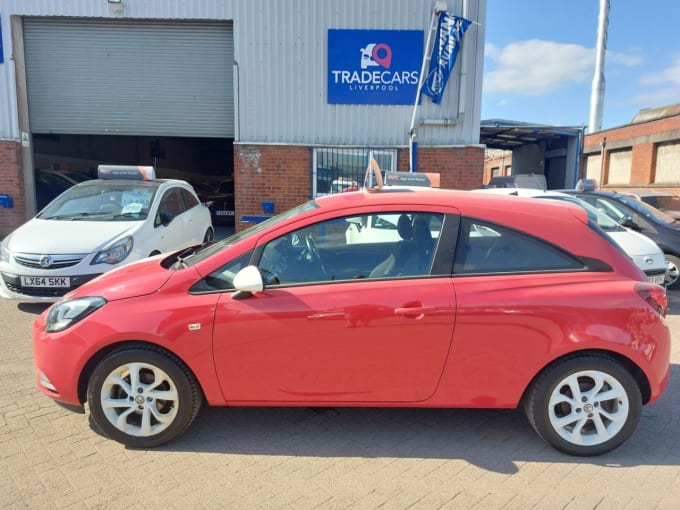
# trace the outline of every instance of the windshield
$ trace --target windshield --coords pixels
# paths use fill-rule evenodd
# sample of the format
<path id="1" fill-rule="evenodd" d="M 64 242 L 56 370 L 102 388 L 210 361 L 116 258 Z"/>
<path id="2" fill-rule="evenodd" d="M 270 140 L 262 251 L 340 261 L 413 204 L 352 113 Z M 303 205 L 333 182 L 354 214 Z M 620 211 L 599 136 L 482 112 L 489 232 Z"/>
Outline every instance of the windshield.
<path id="1" fill-rule="evenodd" d="M 203 245 L 192 253 L 180 258 L 183 267 L 191 266 L 240 241 L 248 238 L 274 226 L 284 221 L 319 207 L 316 201 L 312 200 L 280 214 L 272 217 L 245 230 L 234 234 L 220 241 Z"/>
<path id="2" fill-rule="evenodd" d="M 548 195 L 543 196 L 537 196 L 537 198 L 542 198 L 556 200 L 561 200 L 576 204 L 586 210 L 589 220 L 594 223 L 607 232 L 618 231 L 623 231 L 625 230 L 619 223 L 603 212 L 592 205 L 578 198 L 569 196 Z"/>
<path id="3" fill-rule="evenodd" d="M 614 198 L 635 210 L 640 214 L 657 223 L 666 224 L 670 224 L 675 223 L 676 219 L 666 213 L 655 208 L 646 203 L 624 195 L 615 195 Z"/>
<path id="4" fill-rule="evenodd" d="M 70 188 L 41 211 L 37 217 L 41 219 L 71 221 L 83 220 L 92 221 L 140 221 L 147 218 L 153 199 L 158 188 L 157 184 L 141 182 L 117 183 L 110 181 L 89 181 L 88 183 L 74 186 Z"/>

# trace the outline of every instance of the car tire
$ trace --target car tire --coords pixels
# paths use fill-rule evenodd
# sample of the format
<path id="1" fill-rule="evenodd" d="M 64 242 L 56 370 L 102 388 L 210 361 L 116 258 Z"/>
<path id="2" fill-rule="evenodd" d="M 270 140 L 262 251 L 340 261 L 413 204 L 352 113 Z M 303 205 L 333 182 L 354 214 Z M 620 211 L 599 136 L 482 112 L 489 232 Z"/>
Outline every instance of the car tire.
<path id="1" fill-rule="evenodd" d="M 204 244 L 207 243 L 214 241 L 214 231 L 212 228 L 208 228 L 204 236 L 203 241 Z"/>
<path id="2" fill-rule="evenodd" d="M 668 289 L 675 290 L 680 288 L 680 258 L 665 253 L 665 257 L 668 270 L 666 278 L 665 284 Z"/>
<path id="3" fill-rule="evenodd" d="M 540 437 L 559 451 L 576 456 L 594 456 L 606 453 L 620 446 L 634 431 L 639 421 L 642 405 L 641 392 L 633 376 L 618 362 L 608 357 L 593 355 L 574 355 L 556 362 L 544 370 L 531 386 L 524 401 L 527 418 Z"/>
<path id="4" fill-rule="evenodd" d="M 179 437 L 190 425 L 199 411 L 202 400 L 202 395 L 197 382 L 186 366 L 175 356 L 153 346 L 122 347 L 110 354 L 98 363 L 88 382 L 87 395 L 91 418 L 104 435 L 128 446 L 138 448 L 148 448 L 158 446 Z"/>

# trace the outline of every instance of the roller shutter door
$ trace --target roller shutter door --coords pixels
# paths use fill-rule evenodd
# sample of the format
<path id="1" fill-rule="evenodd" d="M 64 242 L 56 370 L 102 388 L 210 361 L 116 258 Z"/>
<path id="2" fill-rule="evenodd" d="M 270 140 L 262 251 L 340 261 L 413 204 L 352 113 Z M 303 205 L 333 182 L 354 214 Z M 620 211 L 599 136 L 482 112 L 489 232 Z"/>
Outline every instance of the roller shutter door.
<path id="1" fill-rule="evenodd" d="M 212 137 L 234 137 L 233 52 L 233 31 L 231 22 L 104 21 L 63 19 L 24 18 L 26 69 L 31 130 L 35 133 Z"/>

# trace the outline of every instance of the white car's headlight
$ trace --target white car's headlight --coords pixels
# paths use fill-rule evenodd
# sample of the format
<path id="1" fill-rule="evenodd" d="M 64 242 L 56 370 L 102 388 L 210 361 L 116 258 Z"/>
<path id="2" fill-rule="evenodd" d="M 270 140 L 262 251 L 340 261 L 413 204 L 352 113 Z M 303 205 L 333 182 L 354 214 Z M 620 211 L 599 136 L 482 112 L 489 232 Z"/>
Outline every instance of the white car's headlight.
<path id="1" fill-rule="evenodd" d="M 9 242 L 10 236 L 7 236 L 0 244 L 0 261 L 5 262 L 9 262 L 10 258 Z"/>
<path id="2" fill-rule="evenodd" d="M 108 302 L 102 297 L 84 297 L 71 300 L 67 300 L 56 304 L 49 311 L 46 318 L 46 332 L 58 332 L 66 329 L 84 318 Z"/>
<path id="3" fill-rule="evenodd" d="M 106 247 L 97 253 L 91 263 L 91 265 L 102 263 L 110 264 L 113 265 L 122 262 L 130 253 L 133 247 L 134 242 L 132 236 L 127 236 Z"/>

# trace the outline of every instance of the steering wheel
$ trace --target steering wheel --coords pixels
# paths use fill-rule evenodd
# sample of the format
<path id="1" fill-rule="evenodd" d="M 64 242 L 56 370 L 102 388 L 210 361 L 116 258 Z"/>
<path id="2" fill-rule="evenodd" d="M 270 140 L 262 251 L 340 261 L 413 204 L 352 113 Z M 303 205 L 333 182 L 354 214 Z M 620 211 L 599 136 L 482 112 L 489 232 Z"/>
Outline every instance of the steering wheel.
<path id="1" fill-rule="evenodd" d="M 314 262 L 318 264 L 323 274 L 327 274 L 327 273 L 320 255 L 319 251 L 318 246 L 316 242 L 311 234 L 307 234 L 304 238 L 305 243 L 310 262 Z"/>

